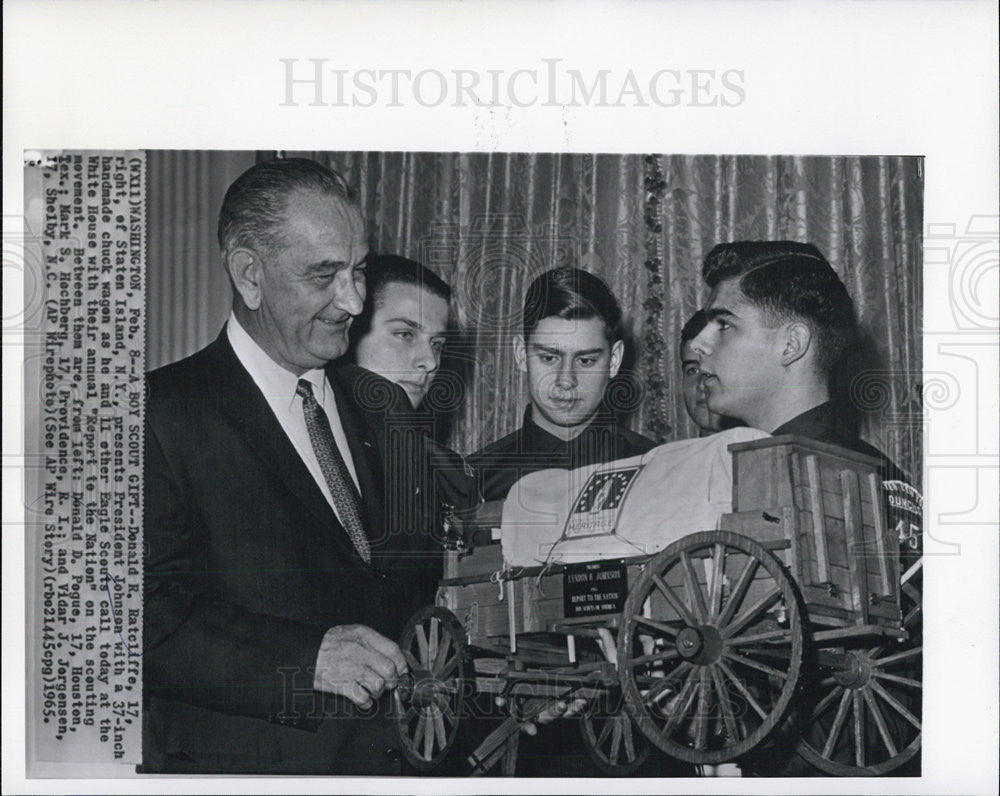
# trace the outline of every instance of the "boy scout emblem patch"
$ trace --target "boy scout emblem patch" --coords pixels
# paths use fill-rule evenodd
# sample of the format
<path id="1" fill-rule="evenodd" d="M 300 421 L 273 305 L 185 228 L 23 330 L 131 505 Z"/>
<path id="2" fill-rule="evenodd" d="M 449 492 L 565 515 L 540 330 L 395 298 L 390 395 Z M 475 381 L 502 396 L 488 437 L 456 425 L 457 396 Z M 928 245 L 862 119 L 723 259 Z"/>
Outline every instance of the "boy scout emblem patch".
<path id="1" fill-rule="evenodd" d="M 631 467 L 611 470 L 600 470 L 592 473 L 580 492 L 568 517 L 562 538 L 574 538 L 588 536 L 609 535 L 615 532 L 625 497 L 642 468 L 642 464 Z"/>

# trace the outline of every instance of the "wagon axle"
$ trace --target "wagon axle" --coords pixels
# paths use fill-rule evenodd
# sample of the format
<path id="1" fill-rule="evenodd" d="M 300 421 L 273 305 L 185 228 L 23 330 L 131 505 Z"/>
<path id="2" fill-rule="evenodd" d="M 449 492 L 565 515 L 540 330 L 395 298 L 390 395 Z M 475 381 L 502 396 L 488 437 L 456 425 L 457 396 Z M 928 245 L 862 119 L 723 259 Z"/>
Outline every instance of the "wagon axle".
<path id="1" fill-rule="evenodd" d="M 716 628 L 708 625 L 704 625 L 696 627 L 686 627 L 677 634 L 676 649 L 682 658 L 698 665 L 707 665 L 718 661 L 722 655 L 723 645 L 721 636 Z"/>
<path id="2" fill-rule="evenodd" d="M 841 660 L 836 664 L 833 676 L 839 685 L 852 689 L 860 689 L 867 685 L 872 676 L 872 665 L 868 656 L 852 652 L 848 652 L 842 656 Z"/>
<path id="3" fill-rule="evenodd" d="M 432 707 L 446 701 L 456 690 L 454 686 L 438 679 L 428 670 L 417 669 L 400 676 L 397 687 L 400 699 L 405 703 L 419 709 Z"/>

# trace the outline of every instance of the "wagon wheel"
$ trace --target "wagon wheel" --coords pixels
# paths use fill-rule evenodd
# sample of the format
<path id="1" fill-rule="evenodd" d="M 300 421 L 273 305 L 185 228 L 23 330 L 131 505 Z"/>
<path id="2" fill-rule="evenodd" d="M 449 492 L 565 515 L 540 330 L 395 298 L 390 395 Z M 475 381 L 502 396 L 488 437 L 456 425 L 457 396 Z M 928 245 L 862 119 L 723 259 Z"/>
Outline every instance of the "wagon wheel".
<path id="1" fill-rule="evenodd" d="M 904 628 L 910 633 L 910 639 L 901 643 L 890 641 L 874 646 L 843 650 L 842 663 L 833 668 L 833 674 L 820 680 L 813 709 L 808 718 L 809 725 L 796 751 L 811 764 L 829 774 L 844 776 L 880 775 L 893 771 L 914 757 L 921 746 L 922 660 L 922 601 L 919 588 L 907 582 L 901 589 Z"/>
<path id="2" fill-rule="evenodd" d="M 650 559 L 635 582 L 624 607 L 618 641 L 618 672 L 628 712 L 648 739 L 671 756 L 693 764 L 716 764 L 733 760 L 759 744 L 782 717 L 795 690 L 802 658 L 803 634 L 794 587 L 777 559 L 758 543 L 739 534 L 720 531 L 693 534 L 677 541 Z"/>
<path id="3" fill-rule="evenodd" d="M 649 752 L 648 741 L 636 728 L 624 707 L 624 701 L 620 691 L 616 688 L 599 698 L 590 702 L 579 720 L 585 747 L 592 761 L 602 772 L 611 776 L 627 776 L 636 772 L 648 758 Z"/>
<path id="4" fill-rule="evenodd" d="M 415 768 L 422 771 L 431 770 L 441 763 L 454 745 L 461 715 L 463 699 L 474 682 L 474 669 L 463 628 L 453 613 L 441 607 L 431 606 L 420 609 L 412 616 L 404 628 L 400 645 L 410 670 L 394 692 L 397 724 L 404 755 Z"/>

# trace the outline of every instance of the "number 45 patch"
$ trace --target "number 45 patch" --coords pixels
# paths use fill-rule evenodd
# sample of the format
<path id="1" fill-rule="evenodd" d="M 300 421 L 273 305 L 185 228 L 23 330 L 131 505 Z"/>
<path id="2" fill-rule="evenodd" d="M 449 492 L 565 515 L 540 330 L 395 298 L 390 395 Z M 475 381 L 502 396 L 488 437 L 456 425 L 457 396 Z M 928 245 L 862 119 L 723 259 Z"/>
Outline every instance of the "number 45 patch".
<path id="1" fill-rule="evenodd" d="M 923 499 L 919 491 L 904 481 L 896 480 L 883 481 L 883 489 L 886 496 L 890 521 L 899 535 L 900 546 L 907 546 L 912 550 L 918 550 L 921 544 Z"/>

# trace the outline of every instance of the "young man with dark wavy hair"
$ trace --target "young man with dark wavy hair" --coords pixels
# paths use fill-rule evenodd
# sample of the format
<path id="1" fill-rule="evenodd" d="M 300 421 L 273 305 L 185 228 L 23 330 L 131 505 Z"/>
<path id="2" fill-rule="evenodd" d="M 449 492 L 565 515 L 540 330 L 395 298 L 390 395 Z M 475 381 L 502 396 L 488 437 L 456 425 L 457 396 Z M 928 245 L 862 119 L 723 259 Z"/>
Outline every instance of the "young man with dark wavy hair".
<path id="1" fill-rule="evenodd" d="M 862 440 L 831 397 L 830 382 L 832 372 L 858 338 L 853 302 L 837 273 L 814 245 L 789 241 L 742 241 L 716 245 L 705 258 L 702 273 L 711 293 L 704 311 L 708 322 L 689 344 L 698 357 L 709 409 L 775 435 L 794 434 L 846 447 L 881 459 L 885 477 L 897 469 L 880 451 Z"/>

